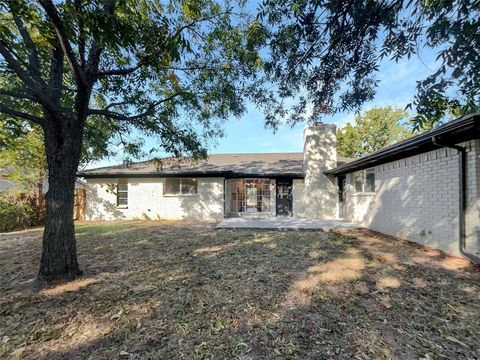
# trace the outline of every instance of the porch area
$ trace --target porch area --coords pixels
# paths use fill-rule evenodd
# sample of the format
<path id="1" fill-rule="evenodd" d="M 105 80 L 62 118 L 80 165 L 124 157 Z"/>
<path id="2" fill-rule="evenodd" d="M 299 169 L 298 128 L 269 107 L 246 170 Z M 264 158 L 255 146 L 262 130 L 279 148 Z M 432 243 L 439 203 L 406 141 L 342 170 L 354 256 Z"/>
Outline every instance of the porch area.
<path id="1" fill-rule="evenodd" d="M 300 209 L 303 205 L 303 179 L 282 176 L 284 177 L 266 178 L 247 178 L 225 179 L 225 215 L 228 217 L 262 218 L 280 216 L 302 216 Z"/>
<path id="2" fill-rule="evenodd" d="M 319 230 L 327 232 L 332 229 L 345 228 L 352 228 L 350 229 L 360 228 L 360 226 L 341 220 L 304 219 L 300 218 L 278 216 L 276 217 L 265 217 L 261 218 L 241 217 L 233 217 L 224 219 L 215 227 L 219 228 L 242 229 L 261 229 L 286 231 L 291 230 Z"/>

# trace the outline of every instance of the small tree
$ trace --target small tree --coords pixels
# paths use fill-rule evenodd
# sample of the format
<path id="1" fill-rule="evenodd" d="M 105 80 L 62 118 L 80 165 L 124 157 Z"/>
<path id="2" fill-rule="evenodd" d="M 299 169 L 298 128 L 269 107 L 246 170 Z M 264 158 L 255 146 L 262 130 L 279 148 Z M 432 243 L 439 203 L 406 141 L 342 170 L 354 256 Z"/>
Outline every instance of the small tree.
<path id="1" fill-rule="evenodd" d="M 42 134 L 38 126 L 24 128 L 20 121 L 12 121 L 5 122 L 0 122 L 0 175 L 6 179 L 11 180 L 14 185 L 12 189 L 7 194 L 3 194 L 9 201 L 18 205 L 24 205 L 32 208 L 30 215 L 30 224 L 38 224 L 42 217 L 42 185 L 46 178 L 47 171 Z"/>
<path id="2" fill-rule="evenodd" d="M 408 114 L 405 110 L 397 108 L 387 107 L 368 109 L 364 114 L 355 116 L 355 125 L 349 123 L 342 129 L 338 129 L 337 134 L 337 147 L 339 155 L 349 157 L 360 157 L 388 146 L 406 138 L 413 133 L 409 128 L 409 122 L 407 119 Z"/>
<path id="3" fill-rule="evenodd" d="M 249 84 L 244 80 L 254 73 L 259 60 L 255 48 L 261 37 L 257 23 L 248 24 L 239 9 L 210 0 L 199 1 L 115 0 L 62 1 L 42 0 L 35 2 L 23 0 L 3 0 L 0 4 L 2 21 L 0 25 L 0 113 L 42 127 L 48 171 L 49 186 L 42 256 L 39 273 L 39 279 L 72 278 L 81 273 L 77 262 L 76 245 L 72 215 L 75 177 L 82 153 L 85 136 L 99 145 L 93 149 L 106 149 L 113 133 L 128 154 L 139 155 L 140 144 L 130 140 L 129 134 L 136 133 L 157 137 L 157 145 L 151 152 L 165 151 L 177 156 L 185 154 L 204 158 L 209 139 L 222 135 L 220 124 L 230 116 L 242 114 L 245 108 L 243 95 Z"/>
<path id="4" fill-rule="evenodd" d="M 46 176 L 46 165 L 44 145 L 41 130 L 38 126 L 30 127 L 22 127 L 22 122 L 12 120 L 0 122 L 0 169 L 4 177 L 12 180 L 15 184 L 18 191 L 29 193 L 35 193 L 39 189 Z"/>

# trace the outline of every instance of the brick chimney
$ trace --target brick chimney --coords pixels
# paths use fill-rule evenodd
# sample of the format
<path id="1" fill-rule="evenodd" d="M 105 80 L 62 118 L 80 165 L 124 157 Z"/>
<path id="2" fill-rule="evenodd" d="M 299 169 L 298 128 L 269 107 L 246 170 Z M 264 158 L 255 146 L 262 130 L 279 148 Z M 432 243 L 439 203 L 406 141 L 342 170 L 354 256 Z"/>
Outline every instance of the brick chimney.
<path id="1" fill-rule="evenodd" d="M 337 203 L 338 199 L 336 179 L 332 176 L 323 175 L 325 171 L 336 167 L 337 160 L 336 149 L 336 124 L 314 123 L 305 127 L 303 136 L 304 142 L 304 160 L 303 167 L 305 172 L 304 195 L 305 202 L 304 217 L 308 219 L 330 219 L 337 218 Z"/>

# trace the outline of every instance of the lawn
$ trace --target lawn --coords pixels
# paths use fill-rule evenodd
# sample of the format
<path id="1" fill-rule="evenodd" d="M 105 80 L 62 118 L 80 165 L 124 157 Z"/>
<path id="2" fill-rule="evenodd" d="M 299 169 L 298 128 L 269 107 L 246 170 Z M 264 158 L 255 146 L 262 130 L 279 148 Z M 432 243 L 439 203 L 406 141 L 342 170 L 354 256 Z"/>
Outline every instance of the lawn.
<path id="1" fill-rule="evenodd" d="M 215 230 L 210 224 L 162 222 L 119 222 L 113 223 L 86 223 L 77 225 L 79 261 L 86 272 L 82 278 L 72 282 L 46 286 L 30 281 L 35 277 L 41 248 L 41 230 L 0 235 L 0 358 L 53 359 L 292 359 L 344 359 L 399 358 L 404 359 L 477 358 L 480 347 L 480 272 L 463 260 L 444 256 L 441 252 L 364 230 L 346 230 L 341 233 Z"/>

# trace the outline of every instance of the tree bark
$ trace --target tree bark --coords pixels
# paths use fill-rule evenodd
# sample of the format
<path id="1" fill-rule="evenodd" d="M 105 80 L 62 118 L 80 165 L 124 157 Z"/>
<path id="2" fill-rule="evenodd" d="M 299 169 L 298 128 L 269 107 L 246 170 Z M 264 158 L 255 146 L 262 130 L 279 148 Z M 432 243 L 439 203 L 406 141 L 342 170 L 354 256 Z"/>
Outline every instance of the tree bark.
<path id="1" fill-rule="evenodd" d="M 45 228 L 43 236 L 43 248 L 38 279 L 48 281 L 62 279 L 72 279 L 82 274 L 77 261 L 76 242 L 73 216 L 75 177 L 80 158 L 83 134 L 83 130 L 80 126 L 76 126 L 74 121 L 65 120 L 60 124 L 51 121 L 44 126 L 45 148 L 48 166 L 48 177 L 49 187 L 46 197 L 46 209 Z"/>

